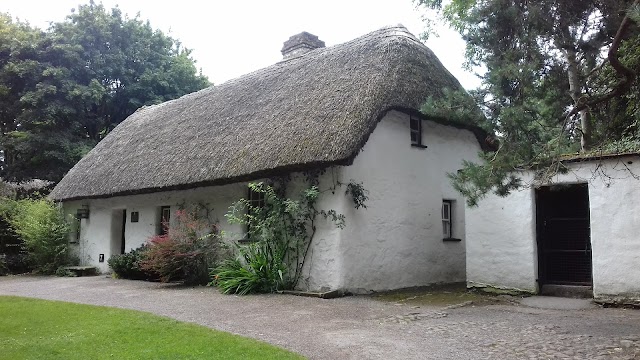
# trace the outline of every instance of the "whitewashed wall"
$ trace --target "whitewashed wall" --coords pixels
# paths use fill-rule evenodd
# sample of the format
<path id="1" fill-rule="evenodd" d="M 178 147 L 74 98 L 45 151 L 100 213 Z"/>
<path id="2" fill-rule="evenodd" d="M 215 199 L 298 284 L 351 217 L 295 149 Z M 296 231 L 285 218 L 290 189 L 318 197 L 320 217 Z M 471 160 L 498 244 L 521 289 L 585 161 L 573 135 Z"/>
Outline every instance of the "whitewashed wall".
<path id="1" fill-rule="evenodd" d="M 352 165 L 342 169 L 341 181 L 347 184 L 351 179 L 361 183 L 370 192 L 366 209 L 355 210 L 351 200 L 347 199 L 344 210 L 347 220 L 347 226 L 341 234 L 340 251 L 343 265 L 341 287 L 354 292 L 395 289 L 433 284 L 465 281 L 465 250 L 466 238 L 464 222 L 464 205 L 462 197 L 453 189 L 446 174 L 462 168 L 462 159 L 475 160 L 480 149 L 475 136 L 469 131 L 441 125 L 430 121 L 423 121 L 423 143 L 428 147 L 424 149 L 410 146 L 409 115 L 393 111 L 383 118 Z M 441 208 L 443 199 L 453 200 L 453 237 L 461 239 L 461 242 L 443 242 Z"/>
<path id="2" fill-rule="evenodd" d="M 241 198 L 246 197 L 248 191 L 247 182 L 228 185 L 130 196 L 74 201 L 64 203 L 65 213 L 72 215 L 83 206 L 89 206 L 90 218 L 81 220 L 81 232 L 79 242 L 71 245 L 74 252 L 81 260 L 81 264 L 97 266 L 102 272 L 109 272 L 107 261 L 112 255 L 120 253 L 121 226 L 121 211 L 126 208 L 127 214 L 125 229 L 125 251 L 128 252 L 142 245 L 159 232 L 160 224 L 160 207 L 171 206 L 172 215 L 171 222 L 175 221 L 175 211 L 182 207 L 200 203 L 211 210 L 211 220 L 216 221 L 231 239 L 243 237 L 245 229 L 240 225 L 232 225 L 227 223 L 225 216 L 230 205 Z M 316 288 L 335 288 L 338 284 L 337 278 L 333 275 L 338 274 L 336 260 L 340 257 L 336 254 L 339 229 L 325 221 L 319 220 L 317 226 L 316 244 L 317 250 L 312 262 L 313 266 L 306 269 L 305 278 L 313 277 L 305 282 Z M 341 208 L 341 197 L 324 196 L 318 204 L 323 209 Z M 294 176 L 289 196 L 297 196 L 297 192 L 303 188 L 301 184 L 303 176 Z M 320 178 L 322 188 L 330 187 L 332 173 L 327 173 Z M 139 222 L 131 223 L 131 213 L 135 211 L 139 212 Z M 104 253 L 104 263 L 99 262 L 99 255 Z M 69 236 L 74 240 L 75 233 Z"/>
<path id="3" fill-rule="evenodd" d="M 316 231 L 303 268 L 298 286 L 302 290 L 325 291 L 342 289 L 342 285 L 344 261 L 348 261 L 340 252 L 340 244 L 343 238 L 343 230 L 336 227 L 335 223 L 318 216 L 315 223 Z M 317 210 L 334 210 L 339 213 L 344 213 L 347 199 L 344 193 L 344 187 L 338 187 L 337 182 L 341 180 L 340 175 L 342 171 L 342 167 L 333 167 L 320 176 L 318 188 L 322 193 L 316 205 Z M 303 175 L 299 175 L 294 177 L 288 192 L 290 198 L 298 198 L 300 191 L 308 187 Z"/>
<path id="4" fill-rule="evenodd" d="M 125 251 L 129 251 L 140 246 L 157 233 L 160 226 L 160 206 L 170 206 L 173 214 L 181 205 L 202 204 L 211 209 L 211 217 L 220 223 L 221 229 L 233 233 L 241 234 L 243 230 L 241 226 L 228 224 L 224 217 L 230 205 L 235 201 L 247 195 L 247 188 L 246 183 L 240 183 L 216 187 L 206 187 L 189 190 L 173 191 L 149 194 L 99 199 L 72 201 L 64 204 L 65 212 L 72 214 L 83 205 L 89 206 L 90 212 L 90 218 L 81 222 L 81 237 L 79 243 L 72 245 L 83 264 L 98 266 L 101 271 L 105 272 L 109 271 L 107 261 L 111 255 L 120 253 L 119 242 L 121 231 L 117 223 L 119 217 L 114 215 L 114 211 L 127 210 L 127 218 L 125 228 Z M 131 214 L 134 210 L 139 212 L 139 222 L 131 224 Z M 98 263 L 100 253 L 105 255 L 105 262 Z M 172 222 L 176 216 L 172 214 Z"/>
<path id="5" fill-rule="evenodd" d="M 493 287 L 534 293 L 537 292 L 537 251 L 536 238 L 535 195 L 533 189 L 526 189 L 512 193 L 506 198 L 490 195 L 480 201 L 479 206 L 466 209 L 467 256 L 467 282 L 469 287 L 484 287 L 488 285 Z"/>
<path id="6" fill-rule="evenodd" d="M 607 160 L 570 163 L 570 173 L 556 176 L 552 183 L 588 183 L 590 208 L 594 298 L 603 300 L 621 298 L 640 300 L 640 238 L 639 234 L 640 225 L 640 158 L 636 156 L 627 156 Z M 533 292 L 537 291 L 537 267 L 534 190 L 530 188 L 515 192 L 504 199 L 491 195 L 481 201 L 477 208 L 467 209 L 467 276 L 469 286 L 482 286 L 487 285 L 525 290 Z M 525 179 L 531 179 L 530 175 L 525 175 Z"/>

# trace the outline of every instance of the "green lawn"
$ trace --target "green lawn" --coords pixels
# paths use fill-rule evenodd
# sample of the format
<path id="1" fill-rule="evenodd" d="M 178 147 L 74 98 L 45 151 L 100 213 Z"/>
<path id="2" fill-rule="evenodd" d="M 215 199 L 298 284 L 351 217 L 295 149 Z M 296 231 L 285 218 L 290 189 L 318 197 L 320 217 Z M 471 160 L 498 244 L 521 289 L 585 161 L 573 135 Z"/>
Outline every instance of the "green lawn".
<path id="1" fill-rule="evenodd" d="M 52 301 L 0 296 L 0 359 L 149 359 L 301 359 L 301 356 L 261 342 L 187 323 L 136 311 Z"/>

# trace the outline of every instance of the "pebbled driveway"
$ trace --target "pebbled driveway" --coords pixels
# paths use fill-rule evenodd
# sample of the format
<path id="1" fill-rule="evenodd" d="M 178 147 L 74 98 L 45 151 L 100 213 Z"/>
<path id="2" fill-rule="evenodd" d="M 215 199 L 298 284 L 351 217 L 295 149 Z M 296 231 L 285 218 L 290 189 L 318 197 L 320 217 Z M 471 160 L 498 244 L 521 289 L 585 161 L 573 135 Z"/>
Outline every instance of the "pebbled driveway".
<path id="1" fill-rule="evenodd" d="M 329 300 L 282 295 L 232 296 L 219 294 L 215 288 L 201 287 L 189 288 L 172 285 L 113 279 L 102 277 L 62 278 L 23 276 L 0 277 L 0 295 L 12 295 L 142 310 L 265 341 L 294 351 L 313 359 L 570 359 L 627 359 L 640 358 L 640 311 L 624 309 L 547 310 L 518 305 L 498 305 L 450 307 L 422 306 L 380 301 L 364 296 L 348 297 Z"/>

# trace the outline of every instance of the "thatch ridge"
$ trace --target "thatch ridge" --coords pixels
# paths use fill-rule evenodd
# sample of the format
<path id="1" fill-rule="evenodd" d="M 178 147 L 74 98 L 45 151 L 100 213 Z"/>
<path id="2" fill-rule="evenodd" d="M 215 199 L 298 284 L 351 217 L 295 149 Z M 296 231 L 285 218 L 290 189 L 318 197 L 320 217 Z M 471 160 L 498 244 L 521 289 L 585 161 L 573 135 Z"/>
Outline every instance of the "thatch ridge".
<path id="1" fill-rule="evenodd" d="M 303 171 L 312 168 L 351 163 L 377 125 L 378 121 L 391 109 L 418 109 L 428 96 L 440 97 L 444 88 L 457 89 L 462 87 L 432 53 L 401 25 L 381 29 L 346 43 L 326 48 L 320 48 L 229 81 L 161 104 L 140 109 L 120 124 L 78 163 L 69 172 L 50 194 L 54 200 L 97 198 L 217 185 L 254 179 L 292 171 Z"/>

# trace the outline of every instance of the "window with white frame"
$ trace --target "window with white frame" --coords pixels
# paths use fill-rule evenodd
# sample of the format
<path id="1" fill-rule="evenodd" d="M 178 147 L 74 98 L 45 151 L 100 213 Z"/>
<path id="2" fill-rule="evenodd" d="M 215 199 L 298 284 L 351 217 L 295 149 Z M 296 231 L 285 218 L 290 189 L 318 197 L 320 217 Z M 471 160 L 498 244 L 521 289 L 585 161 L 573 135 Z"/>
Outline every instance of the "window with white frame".
<path id="1" fill-rule="evenodd" d="M 442 205 L 442 218 L 443 236 L 445 239 L 449 239 L 453 237 L 452 230 L 452 200 L 443 200 Z"/>

